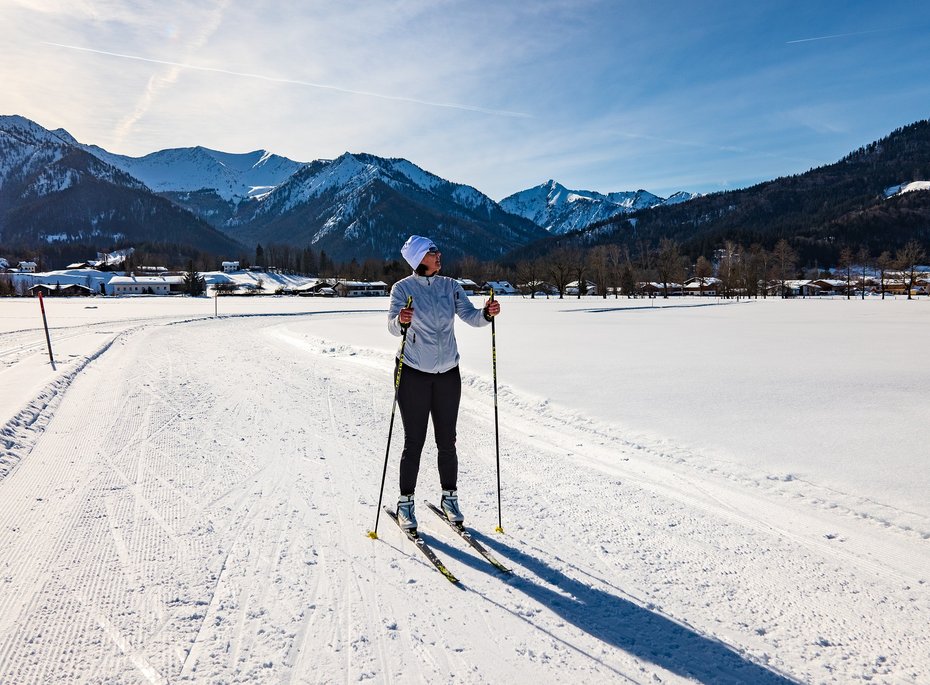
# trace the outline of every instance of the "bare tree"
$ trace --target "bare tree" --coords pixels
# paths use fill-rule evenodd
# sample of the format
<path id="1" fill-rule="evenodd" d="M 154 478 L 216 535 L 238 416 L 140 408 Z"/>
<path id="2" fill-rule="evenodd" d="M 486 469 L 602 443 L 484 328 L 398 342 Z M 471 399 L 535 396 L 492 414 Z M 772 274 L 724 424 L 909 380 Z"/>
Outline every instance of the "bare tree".
<path id="1" fill-rule="evenodd" d="M 589 253 L 589 265 L 596 289 L 603 299 L 607 298 L 608 292 L 610 285 L 610 275 L 611 271 L 609 261 L 609 255 L 606 246 L 596 246 Z"/>
<path id="2" fill-rule="evenodd" d="M 857 260 L 859 268 L 859 282 L 861 299 L 864 300 L 866 288 L 866 280 L 868 275 L 868 271 L 872 264 L 871 254 L 867 248 L 863 246 L 859 249 L 857 256 Z"/>
<path id="3" fill-rule="evenodd" d="M 713 276 L 713 266 L 709 260 L 702 255 L 698 257 L 695 266 L 695 276 L 699 281 L 699 285 L 700 295 L 703 296 L 707 280 Z"/>
<path id="4" fill-rule="evenodd" d="M 851 290 L 852 274 L 854 258 L 852 248 L 846 246 L 842 248 L 839 257 L 839 266 L 845 276 L 846 288 L 845 286 L 847 299 L 850 299 L 851 295 Z"/>
<path id="5" fill-rule="evenodd" d="M 916 275 L 916 268 L 919 262 L 927 257 L 924 250 L 916 240 L 911 240 L 904 247 L 897 251 L 895 267 L 901 270 L 907 292 L 907 299 L 912 300 L 912 290 Z"/>
<path id="6" fill-rule="evenodd" d="M 758 297 L 760 289 L 765 293 L 765 279 L 767 272 L 769 258 L 768 254 L 762 246 L 758 244 L 753 244 L 750 248 L 746 259 L 742 260 L 743 267 L 741 271 L 742 280 L 746 291 L 747 297 L 752 296 Z"/>
<path id="7" fill-rule="evenodd" d="M 572 269 L 576 278 L 577 286 L 577 292 L 576 296 L 579 300 L 583 295 L 587 295 L 587 281 L 586 279 L 588 267 L 588 255 L 580 249 L 575 249 L 571 251 L 571 257 Z"/>
<path id="8" fill-rule="evenodd" d="M 879 271 L 880 279 L 880 289 L 882 299 L 885 299 L 885 284 L 888 271 L 893 268 L 894 261 L 889 251 L 883 251 L 876 260 L 876 265 Z"/>
<path id="9" fill-rule="evenodd" d="M 670 282 L 674 282 L 682 277 L 682 261 L 678 243 L 668 238 L 662 238 L 659 245 L 656 256 L 656 263 L 659 280 L 663 286 L 663 298 L 668 298 L 668 287 Z"/>
<path id="10" fill-rule="evenodd" d="M 523 288 L 529 291 L 531 299 L 535 299 L 535 294 L 538 289 L 544 270 L 544 265 L 541 259 L 532 259 L 523 261 L 517 263 L 516 268 L 517 273 L 518 287 Z"/>
<path id="11" fill-rule="evenodd" d="M 721 252 L 717 272 L 726 298 L 731 297 L 739 280 L 740 247 L 735 243 L 731 241 L 726 241 L 724 247 Z"/>
<path id="12" fill-rule="evenodd" d="M 776 244 L 773 251 L 774 266 L 775 272 L 780 283 L 780 288 L 782 293 L 782 297 L 787 297 L 787 291 L 786 282 L 796 269 L 797 258 L 797 253 L 785 239 L 780 239 Z"/>
<path id="13" fill-rule="evenodd" d="M 609 277 L 613 285 L 615 299 L 619 297 L 619 293 L 622 281 L 622 272 L 625 261 L 629 261 L 629 255 L 628 248 L 621 249 L 619 245 L 615 244 L 611 244 L 604 247 L 606 256 Z"/>
<path id="14" fill-rule="evenodd" d="M 559 293 L 559 299 L 564 299 L 565 290 L 571 276 L 572 270 L 572 264 L 570 252 L 565 248 L 559 248 L 551 253 L 547 260 L 547 269 L 554 286 L 556 287 Z"/>

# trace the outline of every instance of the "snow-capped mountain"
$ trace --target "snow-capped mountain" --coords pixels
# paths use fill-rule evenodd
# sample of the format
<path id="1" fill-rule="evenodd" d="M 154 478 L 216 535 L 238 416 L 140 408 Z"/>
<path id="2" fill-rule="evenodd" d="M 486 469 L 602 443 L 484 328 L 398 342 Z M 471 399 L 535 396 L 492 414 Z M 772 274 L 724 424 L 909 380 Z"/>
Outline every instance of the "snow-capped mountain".
<path id="1" fill-rule="evenodd" d="M 144 184 L 117 169 L 102 162 L 93 156 L 76 154 L 76 141 L 63 129 L 50 131 L 27 119 L 17 116 L 0 116 L 0 189 L 10 200 L 16 197 L 25 201 L 34 201 L 54 193 L 63 191 L 77 184 L 87 176 L 125 187 L 140 190 L 145 188 Z"/>
<path id="2" fill-rule="evenodd" d="M 259 197 L 285 181 L 304 164 L 261 150 L 241 154 L 227 153 L 199 147 L 162 150 L 138 158 L 110 153 L 97 146 L 81 146 L 90 153 L 140 180 L 151 190 L 161 193 L 180 193 L 212 190 L 225 201 L 238 201 L 246 198 Z"/>
<path id="3" fill-rule="evenodd" d="M 442 244 L 447 257 L 471 256 L 491 260 L 547 234 L 531 222 L 503 211 L 497 203 L 470 186 L 449 182 L 405 160 L 347 153 L 334 160 L 321 160 L 304 164 L 263 151 L 235 155 L 199 147 L 165 150 L 138 158 L 114 154 L 94 145 L 81 144 L 64 130 L 50 131 L 22 117 L 1 117 L 0 132 L 0 240 L 40 244 L 44 242 L 99 242 L 104 249 L 119 241 L 170 242 L 195 245 L 202 249 L 236 255 L 243 245 L 278 243 L 324 249 L 332 259 L 399 258 L 399 247 L 411 232 L 429 235 Z"/>
<path id="4" fill-rule="evenodd" d="M 366 154 L 344 154 L 333 160 L 319 160 L 305 166 L 284 183 L 252 206 L 253 213 L 230 224 L 229 232 L 244 241 L 251 239 L 311 246 L 324 250 L 336 259 L 397 258 L 400 245 L 410 233 L 428 234 L 442 244 L 446 254 L 454 259 L 469 254 L 483 260 L 498 257 L 514 248 L 545 236 L 544 232 L 532 223 L 503 211 L 498 204 L 471 186 L 453 183 L 426 171 L 405 159 L 388 159 Z"/>
<path id="5" fill-rule="evenodd" d="M 10 244 L 89 243 L 105 247 L 124 240 L 182 243 L 206 250 L 234 249 L 235 243 L 186 211 L 153 193 L 140 181 L 124 171 L 85 151 L 70 134 L 61 129 L 50 131 L 27 119 L 17 116 L 0 116 L 0 241 Z"/>
<path id="6" fill-rule="evenodd" d="M 570 190 L 552 180 L 497 203 L 471 186 L 450 182 L 404 159 L 345 153 L 336 159 L 301 163 L 261 150 L 238 155 L 199 147 L 162 150 L 139 158 L 114 154 L 95 145 L 81 144 L 64 130 L 50 131 L 22 117 L 0 117 L 0 239 L 37 243 L 95 241 L 105 248 L 124 240 L 184 243 L 235 254 L 241 245 L 279 243 L 324 250 L 334 261 L 398 258 L 399 246 L 410 233 L 430 234 L 453 260 L 468 255 L 489 261 L 553 233 L 565 233 L 617 215 L 663 204 L 686 201 L 693 196 L 681 192 L 666 200 L 644 190 L 607 194 Z"/>
<path id="7" fill-rule="evenodd" d="M 660 204 L 667 206 L 687 202 L 701 196 L 701 194 L 684 191 L 678 191 L 667 198 Z"/>
<path id="8" fill-rule="evenodd" d="M 541 185 L 518 192 L 502 200 L 500 204 L 507 212 L 529 219 L 552 234 L 561 234 L 584 228 L 596 222 L 608 219 L 619 214 L 629 213 L 663 204 L 673 204 L 693 199 L 695 195 L 680 191 L 666 200 L 644 190 L 609 193 L 605 195 L 594 191 L 570 190 L 552 179 Z"/>

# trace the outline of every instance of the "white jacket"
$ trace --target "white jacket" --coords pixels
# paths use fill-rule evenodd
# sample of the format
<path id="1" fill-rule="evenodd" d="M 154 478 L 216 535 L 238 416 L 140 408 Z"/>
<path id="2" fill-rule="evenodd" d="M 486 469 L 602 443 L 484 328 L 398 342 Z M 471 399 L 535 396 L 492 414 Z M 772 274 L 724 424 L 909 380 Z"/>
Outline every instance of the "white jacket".
<path id="1" fill-rule="evenodd" d="M 474 306 L 459 283 L 452 278 L 441 276 L 424 277 L 413 274 L 393 284 L 388 319 L 388 329 L 394 336 L 401 336 L 402 328 L 398 319 L 400 310 L 405 307 L 408 297 L 412 296 L 413 319 L 408 330 L 404 352 L 404 364 L 428 373 L 441 373 L 458 366 L 459 356 L 454 331 L 454 318 L 456 314 L 468 324 L 477 327 L 489 325 L 489 320 L 485 318 L 483 310 Z"/>

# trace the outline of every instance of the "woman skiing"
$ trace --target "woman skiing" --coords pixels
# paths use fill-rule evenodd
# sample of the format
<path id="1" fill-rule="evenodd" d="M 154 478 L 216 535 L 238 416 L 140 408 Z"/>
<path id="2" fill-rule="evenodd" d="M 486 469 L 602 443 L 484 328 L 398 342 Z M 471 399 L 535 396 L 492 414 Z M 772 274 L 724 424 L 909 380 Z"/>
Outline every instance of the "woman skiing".
<path id="1" fill-rule="evenodd" d="M 402 247 L 401 254 L 415 272 L 392 287 L 387 329 L 395 336 L 400 336 L 407 329 L 402 375 L 397 392 L 397 401 L 405 431 L 405 442 L 400 464 L 400 496 L 397 508 L 398 521 L 404 529 L 416 529 L 414 498 L 421 454 L 426 439 L 428 420 L 432 417 L 438 453 L 442 511 L 452 522 L 461 522 L 464 518 L 458 504 L 457 479 L 456 425 L 461 393 L 461 380 L 458 366 L 459 356 L 453 327 L 455 314 L 472 326 L 487 326 L 500 310 L 499 302 L 491 300 L 481 309 L 474 307 L 459 283 L 453 279 L 438 275 L 441 265 L 441 252 L 431 239 L 412 234 Z M 407 306 L 410 297 L 413 304 Z"/>

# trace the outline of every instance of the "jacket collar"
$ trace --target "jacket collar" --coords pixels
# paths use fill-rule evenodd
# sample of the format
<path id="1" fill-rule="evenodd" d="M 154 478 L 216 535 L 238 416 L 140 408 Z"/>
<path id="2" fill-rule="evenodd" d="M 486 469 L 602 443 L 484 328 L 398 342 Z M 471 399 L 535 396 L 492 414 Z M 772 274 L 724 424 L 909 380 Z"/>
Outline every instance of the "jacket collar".
<path id="1" fill-rule="evenodd" d="M 421 276 L 413 271 L 412 276 L 416 281 L 422 285 L 429 286 L 433 283 L 431 282 L 438 277 L 438 274 L 434 274 L 431 276 Z"/>

